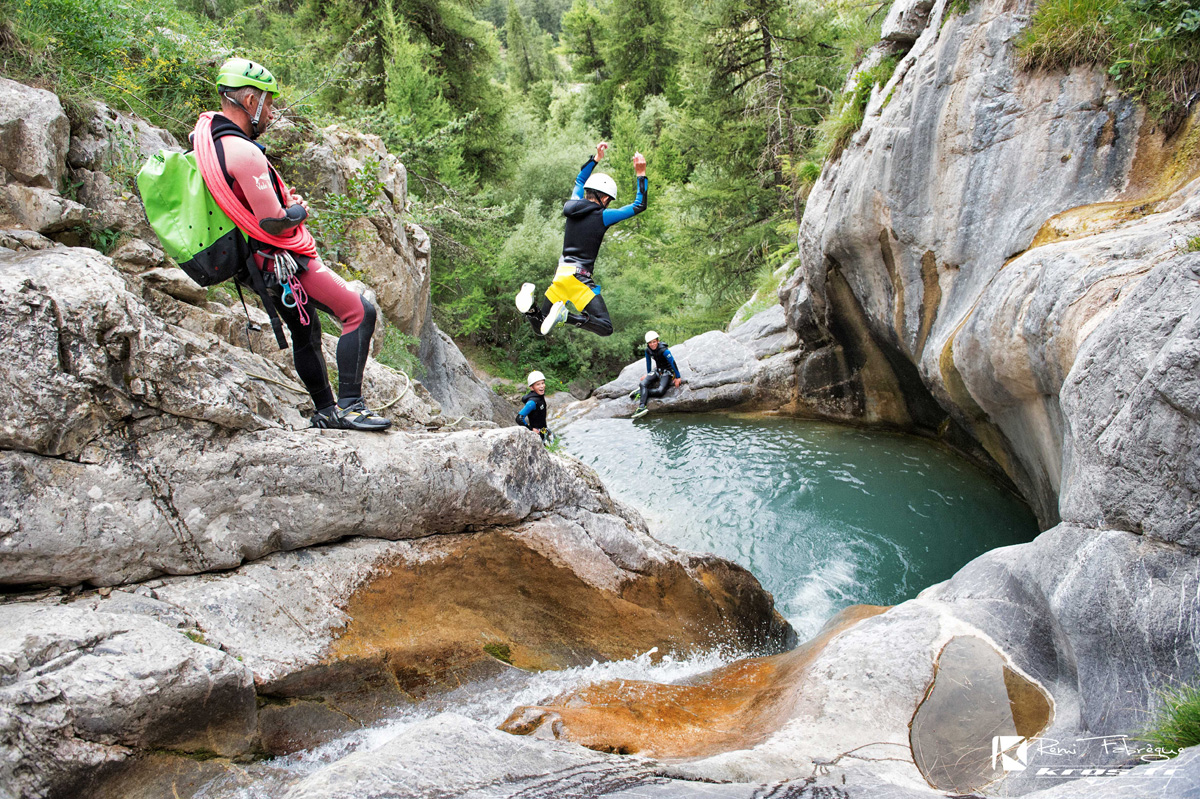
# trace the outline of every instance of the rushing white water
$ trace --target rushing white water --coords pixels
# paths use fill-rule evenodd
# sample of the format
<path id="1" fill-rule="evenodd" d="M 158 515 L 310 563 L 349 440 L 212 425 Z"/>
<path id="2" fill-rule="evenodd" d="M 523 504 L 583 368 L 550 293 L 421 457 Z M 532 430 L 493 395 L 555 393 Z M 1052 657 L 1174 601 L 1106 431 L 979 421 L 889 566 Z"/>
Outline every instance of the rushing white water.
<path id="1" fill-rule="evenodd" d="M 596 682 L 619 679 L 674 683 L 731 663 L 746 655 L 736 651 L 710 651 L 682 659 L 668 654 L 660 657 L 656 649 L 627 660 L 599 663 L 556 671 L 533 673 L 512 669 L 494 678 L 472 683 L 413 705 L 396 707 L 392 717 L 376 725 L 349 733 L 313 749 L 251 765 L 245 769 L 255 780 L 252 786 L 222 788 L 215 784 L 205 795 L 214 799 L 274 799 L 282 795 L 288 786 L 350 754 L 380 748 L 417 723 L 444 713 L 463 715 L 491 726 L 500 725 L 517 706 L 545 704 L 555 697 Z"/>

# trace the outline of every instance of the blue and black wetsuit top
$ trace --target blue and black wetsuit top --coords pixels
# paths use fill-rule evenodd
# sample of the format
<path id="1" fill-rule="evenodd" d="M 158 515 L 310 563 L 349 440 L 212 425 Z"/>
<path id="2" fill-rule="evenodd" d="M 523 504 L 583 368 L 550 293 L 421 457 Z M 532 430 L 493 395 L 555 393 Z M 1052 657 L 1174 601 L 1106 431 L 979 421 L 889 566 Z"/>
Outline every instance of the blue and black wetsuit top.
<path id="1" fill-rule="evenodd" d="M 523 405 L 516 418 L 517 424 L 537 430 L 546 429 L 547 404 L 545 396 L 531 390 L 521 398 Z"/>
<path id="2" fill-rule="evenodd" d="M 660 340 L 658 348 L 653 350 L 648 345 L 645 350 L 646 369 L 648 373 L 656 370 L 662 372 L 669 371 L 673 373 L 676 378 L 682 378 L 677 365 L 666 344 Z M 652 369 L 652 360 L 654 365 Z"/>
<path id="3" fill-rule="evenodd" d="M 607 209 L 584 198 L 584 184 L 597 164 L 593 155 L 583 166 L 576 180 L 572 197 L 564 204 L 563 215 L 567 218 L 561 262 L 576 264 L 576 269 L 590 276 L 594 268 L 594 263 L 607 228 L 644 211 L 648 201 L 648 180 L 645 176 L 637 178 L 637 193 L 633 202 L 621 208 Z"/>

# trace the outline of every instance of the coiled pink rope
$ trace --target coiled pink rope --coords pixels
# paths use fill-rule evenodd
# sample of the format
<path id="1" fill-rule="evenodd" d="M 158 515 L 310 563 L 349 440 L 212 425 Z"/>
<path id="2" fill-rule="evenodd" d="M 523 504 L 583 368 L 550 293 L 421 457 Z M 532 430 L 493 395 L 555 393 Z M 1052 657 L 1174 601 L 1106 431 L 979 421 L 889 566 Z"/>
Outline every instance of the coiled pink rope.
<path id="1" fill-rule="evenodd" d="M 205 183 L 217 204 L 239 228 L 256 240 L 273 247 L 287 250 L 312 258 L 317 257 L 316 242 L 306 227 L 302 223 L 287 237 L 275 236 L 264 231 L 253 214 L 237 197 L 228 184 L 220 165 L 211 131 L 212 122 L 215 112 L 204 112 L 200 117 L 193 132 L 192 141 L 198 165 Z M 285 196 L 290 193 L 284 185 Z"/>

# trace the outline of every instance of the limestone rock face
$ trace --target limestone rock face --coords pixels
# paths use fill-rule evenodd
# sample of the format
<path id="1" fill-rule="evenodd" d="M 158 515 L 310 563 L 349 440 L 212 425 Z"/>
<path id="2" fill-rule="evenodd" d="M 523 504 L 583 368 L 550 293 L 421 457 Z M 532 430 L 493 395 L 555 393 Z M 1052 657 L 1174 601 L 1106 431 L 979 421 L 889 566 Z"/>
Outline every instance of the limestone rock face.
<path id="1" fill-rule="evenodd" d="M 864 419 L 937 430 L 946 417 L 977 440 L 1030 500 L 1044 526 L 1058 522 L 1064 469 L 1085 468 L 1065 447 L 1079 447 L 1072 435 L 1091 411 L 1072 421 L 1065 386 L 1087 339 L 1109 324 L 1152 327 L 1159 343 L 1173 334 L 1122 305 L 1124 294 L 1154 266 L 1176 274 L 1185 266 L 1180 225 L 1195 213 L 1173 152 L 1101 73 L 1082 68 L 1066 73 L 1030 73 L 1017 66 L 1013 44 L 1026 18 L 998 2 L 982 2 L 959 16 L 937 5 L 890 80 L 867 108 L 865 123 L 844 152 L 827 165 L 809 197 L 800 235 L 801 266 L 780 291 L 790 325 L 806 347 L 841 346 Z M 1132 374 L 1115 375 L 1105 390 L 1095 382 L 1106 369 L 1088 369 L 1092 397 L 1125 392 Z M 1168 427 L 1191 424 L 1168 413 L 1159 421 Z M 1116 411 L 1096 408 L 1105 427 Z M 908 14 L 912 4 L 899 4 L 892 14 Z M 1131 314 L 1123 324 L 1108 317 Z"/>
<path id="2" fill-rule="evenodd" d="M 57 190 L 65 173 L 65 160 L 69 143 L 70 126 L 58 98 L 50 92 L 26 86 L 7 79 L 0 79 L 0 165 L 13 180 L 34 188 Z"/>
<path id="3" fill-rule="evenodd" d="M 246 749 L 256 734 L 256 701 L 251 671 L 231 656 L 195 641 L 145 616 L 101 613 L 39 604 L 0 605 L 0 669 L 5 677 L 0 693 L 0 792 L 4 796 L 70 795 L 84 778 L 123 758 L 133 748 L 234 755 Z"/>
<path id="4" fill-rule="evenodd" d="M 69 145 L 70 126 L 57 95 L 0 77 L 0 227 L 28 228 L 45 234 L 83 223 L 85 210 L 82 205 L 64 197 L 60 193 L 66 174 L 66 156 Z"/>
<path id="5" fill-rule="evenodd" d="M 146 220 L 143 206 L 133 179 L 147 159 L 161 150 L 178 151 L 184 150 L 171 133 L 137 118 L 97 103 L 90 117 L 72 132 L 67 159 L 73 181 L 77 183 L 79 200 L 90 210 L 89 222 L 93 228 L 116 231 L 154 242 L 155 237 Z"/>

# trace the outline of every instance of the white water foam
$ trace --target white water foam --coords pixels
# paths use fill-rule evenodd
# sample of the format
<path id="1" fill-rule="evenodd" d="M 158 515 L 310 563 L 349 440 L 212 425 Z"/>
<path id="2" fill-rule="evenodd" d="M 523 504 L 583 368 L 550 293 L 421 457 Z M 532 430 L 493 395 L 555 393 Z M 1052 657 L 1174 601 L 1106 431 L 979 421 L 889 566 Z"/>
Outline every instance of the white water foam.
<path id="1" fill-rule="evenodd" d="M 550 703 L 555 697 L 593 683 L 611 680 L 638 680 L 668 684 L 675 683 L 730 664 L 748 655 L 737 651 L 713 651 L 686 657 L 667 654 L 655 661 L 659 651 L 653 649 L 630 659 L 600 663 L 554 671 L 534 673 L 513 669 L 495 678 L 472 683 L 413 705 L 396 708 L 394 717 L 367 728 L 355 731 L 310 750 L 272 759 L 254 767 L 261 782 L 251 788 L 241 788 L 229 795 L 231 799 L 261 799 L 278 796 L 282 788 L 354 753 L 368 751 L 382 747 L 416 723 L 447 713 L 459 714 L 490 725 L 499 725 L 516 707 Z"/>
<path id="2" fill-rule="evenodd" d="M 811 639 L 833 614 L 851 602 L 853 597 L 860 594 L 861 582 L 858 576 L 858 565 L 851 549 L 844 549 L 819 564 L 812 572 L 804 578 L 788 603 L 789 608 L 799 609 L 799 614 L 788 618 L 800 641 Z"/>

